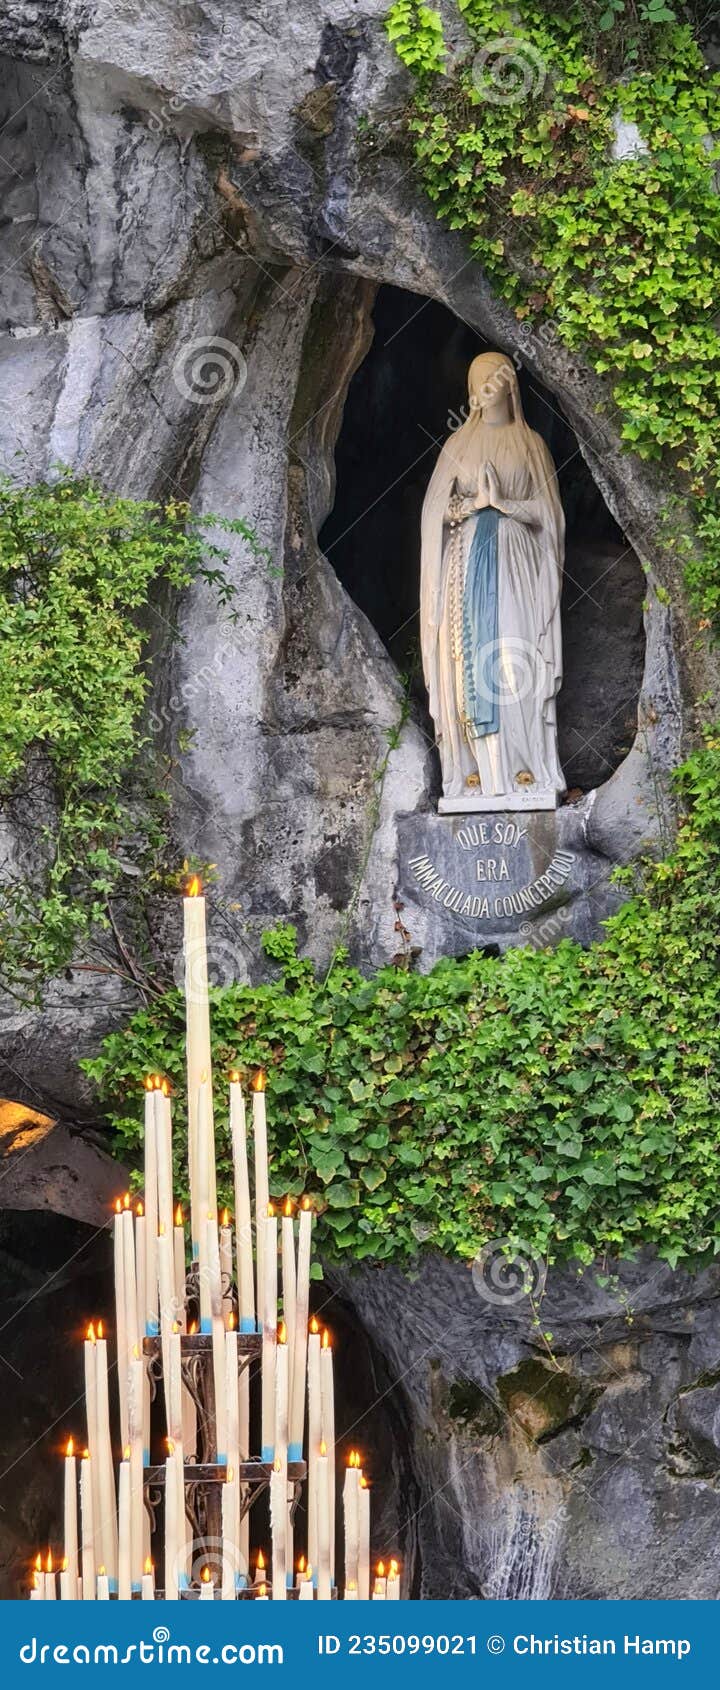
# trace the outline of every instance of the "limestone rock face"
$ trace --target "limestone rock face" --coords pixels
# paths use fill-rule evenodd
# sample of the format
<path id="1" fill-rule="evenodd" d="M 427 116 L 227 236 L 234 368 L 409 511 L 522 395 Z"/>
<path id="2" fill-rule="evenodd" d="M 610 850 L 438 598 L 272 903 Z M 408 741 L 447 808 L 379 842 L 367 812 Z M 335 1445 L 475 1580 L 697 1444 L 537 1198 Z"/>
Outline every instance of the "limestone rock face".
<path id="1" fill-rule="evenodd" d="M 398 949 L 396 895 L 421 968 L 477 944 L 552 943 L 563 933 L 590 938 L 614 901 L 611 869 L 667 835 L 663 779 L 680 754 L 687 700 L 710 680 L 678 610 L 670 614 L 653 594 L 655 571 L 672 586 L 657 538 L 663 481 L 622 452 L 599 382 L 554 337 L 518 324 L 456 235 L 437 224 L 401 142 L 399 118 L 409 86 L 381 27 L 387 0 L 307 0 L 300 22 L 277 0 L 251 6 L 212 0 L 179 13 L 172 0 L 58 0 L 44 8 L 7 0 L 0 37 L 7 59 L 3 149 L 8 168 L 0 357 L 6 402 L 0 420 L 0 465 L 30 479 L 63 462 L 135 497 L 182 492 L 200 511 L 247 517 L 266 551 L 259 558 L 233 540 L 228 572 L 237 591 L 238 621 L 224 624 L 205 585 L 153 611 L 154 694 L 148 720 L 156 744 L 177 755 L 170 778 L 178 856 L 193 852 L 219 864 L 210 922 L 213 979 L 256 978 L 263 968 L 259 935 L 277 920 L 295 921 L 302 946 L 322 964 L 340 941 L 364 967 L 389 961 Z M 466 920 L 414 879 L 408 862 L 436 834 L 438 871 L 452 847 L 453 821 L 436 818 L 437 766 L 420 689 L 406 691 L 385 639 L 348 592 L 317 540 L 336 499 L 334 454 L 349 386 L 371 343 L 377 286 L 407 290 L 420 315 L 429 300 L 448 309 L 459 330 L 510 352 L 549 426 L 573 432 L 573 455 L 587 466 L 615 527 L 611 551 L 579 517 L 580 555 L 569 561 L 565 755 L 576 806 L 556 818 L 541 873 L 571 838 L 573 871 L 548 897 L 506 916 Z M 71 1058 L 80 1001 L 88 1044 L 127 1014 L 131 985 L 76 975 L 54 987 L 41 1014 L 8 1009 L 3 1090 L 31 1102 L 42 1056 L 47 1094 L 70 1112 L 84 1101 Z M 171 979 L 180 936 L 172 921 L 155 934 L 159 970 Z M 371 541 L 355 559 L 356 580 L 395 566 Z M 614 658 L 622 673 L 603 721 L 601 705 Z M 382 344 L 389 404 L 394 404 L 392 339 Z M 427 477 L 440 441 L 431 438 L 421 454 Z M 647 593 L 643 665 L 640 591 Z M 422 373 L 422 316 L 415 358 Z M 12 824 L 2 854 L 13 860 Z M 651 573 L 642 589 L 637 559 Z"/>
<path id="2" fill-rule="evenodd" d="M 506 1271 L 499 1256 L 488 1273 L 429 1257 L 412 1279 L 388 1267 L 330 1271 L 331 1284 L 372 1341 L 391 1414 L 402 1429 L 403 1487 L 387 1541 L 399 1541 L 413 1581 L 413 1594 L 425 1598 L 717 1598 L 720 1587 L 716 1551 L 717 1476 L 720 1465 L 720 1275 L 715 1267 L 691 1277 L 645 1257 L 602 1282 L 587 1270 L 551 1271 L 543 1288 L 540 1263 Z"/>

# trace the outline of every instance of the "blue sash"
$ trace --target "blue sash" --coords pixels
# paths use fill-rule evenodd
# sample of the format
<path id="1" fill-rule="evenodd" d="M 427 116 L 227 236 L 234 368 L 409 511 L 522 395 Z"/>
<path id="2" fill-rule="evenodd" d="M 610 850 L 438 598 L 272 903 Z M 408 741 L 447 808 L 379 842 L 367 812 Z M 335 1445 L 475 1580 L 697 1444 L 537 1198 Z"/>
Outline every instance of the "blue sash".
<path id="1" fill-rule="evenodd" d="M 499 512 L 490 506 L 478 512 L 466 569 L 463 598 L 463 656 L 465 711 L 472 738 L 484 737 L 499 731 L 499 705 L 492 679 L 497 656 L 498 622 L 498 536 Z"/>

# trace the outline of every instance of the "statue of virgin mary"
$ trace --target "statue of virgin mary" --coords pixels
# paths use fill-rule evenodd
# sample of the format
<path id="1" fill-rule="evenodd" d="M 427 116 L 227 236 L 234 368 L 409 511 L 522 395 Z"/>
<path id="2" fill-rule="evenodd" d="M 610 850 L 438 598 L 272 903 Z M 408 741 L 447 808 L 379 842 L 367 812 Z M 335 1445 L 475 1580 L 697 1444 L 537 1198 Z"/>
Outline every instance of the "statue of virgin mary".
<path id="1" fill-rule="evenodd" d="M 468 370 L 469 418 L 444 444 L 428 488 L 422 512 L 421 594 L 421 636 L 424 673 L 441 757 L 444 795 L 440 810 L 554 807 L 565 784 L 557 753 L 556 698 L 562 676 L 560 608 L 564 539 L 564 521 L 553 460 L 542 438 L 529 428 L 524 418 L 515 368 L 505 355 L 489 353 L 476 357 Z"/>

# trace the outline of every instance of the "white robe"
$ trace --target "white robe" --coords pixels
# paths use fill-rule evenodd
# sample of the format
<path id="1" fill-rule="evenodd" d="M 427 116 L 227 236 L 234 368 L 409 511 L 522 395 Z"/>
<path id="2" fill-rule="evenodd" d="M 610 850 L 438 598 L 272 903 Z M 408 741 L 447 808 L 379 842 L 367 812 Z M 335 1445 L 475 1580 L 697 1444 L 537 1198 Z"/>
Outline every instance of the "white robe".
<path id="1" fill-rule="evenodd" d="M 562 678 L 560 610 L 564 528 L 553 462 L 545 443 L 522 422 L 493 427 L 474 415 L 445 445 L 430 483 L 423 508 L 421 630 L 424 670 L 441 757 L 445 797 L 471 796 L 479 781 L 483 796 L 532 792 L 527 775 L 541 791 L 564 791 L 565 781 L 558 761 L 555 699 Z M 464 497 L 476 494 L 479 466 L 489 460 L 496 470 L 502 500 L 512 502 L 516 510 L 498 520 L 498 638 L 483 652 L 482 671 L 486 693 L 498 701 L 498 731 L 477 737 L 466 718 L 463 663 L 457 636 L 457 587 L 453 598 L 453 546 L 447 507 L 453 491 Z M 461 565 L 465 571 L 478 517 L 471 515 L 460 526 Z"/>

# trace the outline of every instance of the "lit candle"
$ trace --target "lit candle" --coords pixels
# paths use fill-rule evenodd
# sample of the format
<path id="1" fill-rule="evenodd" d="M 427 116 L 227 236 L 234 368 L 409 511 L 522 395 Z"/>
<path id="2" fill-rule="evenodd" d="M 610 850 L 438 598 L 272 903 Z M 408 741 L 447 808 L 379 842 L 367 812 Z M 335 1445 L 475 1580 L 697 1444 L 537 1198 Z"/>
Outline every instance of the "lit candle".
<path id="1" fill-rule="evenodd" d="M 109 1600 L 109 1576 L 106 1571 L 105 1566 L 101 1564 L 98 1569 L 97 1578 L 97 1589 L 96 1594 L 98 1600 Z"/>
<path id="2" fill-rule="evenodd" d="M 311 1248 L 313 1215 L 307 1196 L 301 1204 L 299 1219 L 299 1231 L 296 1282 L 295 1335 L 293 1363 L 291 1370 L 291 1400 L 289 1430 L 289 1460 L 296 1461 L 302 1460 L 305 1413 L 305 1403 Z"/>
<path id="3" fill-rule="evenodd" d="M 372 1600 L 386 1599 L 387 1583 L 385 1572 L 384 1562 L 381 1560 L 378 1564 L 377 1571 L 377 1575 L 374 1582 L 373 1595 Z"/>
<path id="4" fill-rule="evenodd" d="M 185 1312 L 185 1298 L 186 1276 L 184 1220 L 182 1206 L 178 1203 L 175 1209 L 173 1234 L 174 1275 L 177 1316 L 181 1331 L 185 1330 L 186 1323 Z"/>
<path id="5" fill-rule="evenodd" d="M 226 1319 L 232 1307 L 232 1284 L 233 1274 L 232 1251 L 232 1231 L 229 1214 L 227 1207 L 222 1214 L 219 1238 L 220 1271 L 221 1281 L 223 1314 Z"/>
<path id="6" fill-rule="evenodd" d="M 211 1276 L 207 1253 L 207 1217 L 210 1212 L 209 1189 L 209 1167 L 212 1150 L 211 1146 L 212 1120 L 211 1102 L 207 1078 L 204 1074 L 198 1090 L 197 1109 L 197 1131 L 196 1218 L 194 1224 L 197 1228 L 197 1247 L 199 1286 L 200 1331 L 208 1335 L 212 1330 L 212 1315 Z"/>
<path id="7" fill-rule="evenodd" d="M 77 1584 L 78 1580 L 78 1529 L 77 1506 L 77 1467 L 72 1436 L 67 1443 L 64 1465 L 64 1541 L 67 1591 L 68 1599 L 76 1600 L 78 1596 Z"/>
<path id="8" fill-rule="evenodd" d="M 152 1562 L 149 1556 L 145 1560 L 141 1584 L 141 1600 L 153 1600 L 155 1596 L 154 1571 Z"/>
<path id="9" fill-rule="evenodd" d="M 296 1266 L 293 1209 L 291 1199 L 287 1198 L 284 1206 L 281 1226 L 282 1240 L 282 1289 L 283 1317 L 286 1324 L 290 1377 L 294 1358 L 296 1315 Z"/>
<path id="10" fill-rule="evenodd" d="M 237 1473 L 240 1456 L 239 1433 L 238 1347 L 238 1337 L 234 1322 L 232 1311 L 229 1316 L 229 1326 L 225 1333 L 225 1394 L 227 1437 L 227 1453 L 228 1472 Z M 236 1479 L 233 1495 L 235 1506 L 235 1514 L 229 1536 L 233 1547 L 238 1544 L 239 1526 L 239 1484 Z"/>
<path id="11" fill-rule="evenodd" d="M 263 1582 L 258 1586 L 256 1600 L 269 1600 L 267 1592 L 267 1586 L 265 1582 Z"/>
<path id="12" fill-rule="evenodd" d="M 91 1322 L 88 1327 L 84 1347 L 84 1374 L 87 1432 L 87 1445 L 93 1464 L 90 1470 L 90 1477 L 93 1487 L 93 1509 L 96 1528 L 100 1518 L 97 1413 L 96 1378 L 96 1336 L 94 1324 Z M 94 1594 L 94 1570 L 93 1572 L 93 1596 Z M 93 1569 L 97 1563 L 93 1558 Z"/>
<path id="13" fill-rule="evenodd" d="M 132 1589 L 136 1591 L 140 1589 L 145 1548 L 145 1515 L 143 1493 L 143 1473 L 145 1452 L 143 1423 L 146 1370 L 140 1354 L 139 1345 L 136 1345 L 131 1359 L 129 1373 L 128 1407 L 130 1450 L 131 1576 Z"/>
<path id="14" fill-rule="evenodd" d="M 317 1468 L 319 1448 L 322 1436 L 320 1369 L 320 1337 L 318 1323 L 314 1315 L 310 1323 L 307 1366 L 308 1380 L 308 1471 L 307 1494 L 308 1520 L 308 1558 L 314 1566 L 318 1565 L 317 1518 L 318 1512 L 318 1483 Z"/>
<path id="15" fill-rule="evenodd" d="M 80 1464 L 80 1534 L 83 1602 L 95 1602 L 95 1527 L 93 1515 L 93 1482 L 90 1452 L 87 1448 Z"/>
<path id="16" fill-rule="evenodd" d="M 344 1528 L 344 1579 L 346 1596 L 349 1585 L 354 1584 L 356 1595 L 359 1582 L 360 1531 L 359 1506 L 360 1463 L 358 1454 L 353 1450 L 348 1457 L 343 1494 Z"/>
<path id="17" fill-rule="evenodd" d="M 161 1228 L 158 1234 L 157 1243 L 157 1257 L 160 1309 L 160 1325 L 163 1372 L 164 1380 L 168 1379 L 170 1366 L 169 1343 L 171 1334 L 177 1319 L 177 1312 L 175 1300 L 173 1250 L 172 1237 L 163 1230 L 163 1223 L 159 1223 Z M 172 1437 L 172 1428 L 167 1420 L 167 1435 Z M 166 1405 L 166 1417 L 168 1413 L 167 1385 L 165 1391 Z"/>
<path id="18" fill-rule="evenodd" d="M 299 1581 L 299 1600 L 314 1600 L 314 1591 L 312 1566 L 308 1565 L 304 1574 Z"/>
<path id="19" fill-rule="evenodd" d="M 158 1185 L 158 1232 L 162 1226 L 168 1238 L 172 1237 L 173 1221 L 172 1119 L 172 1113 L 168 1081 L 163 1078 L 155 1095 L 156 1113 L 157 1177 Z"/>
<path id="20" fill-rule="evenodd" d="M 214 1583 L 210 1568 L 206 1566 L 202 1570 L 200 1584 L 200 1599 L 213 1601 L 215 1593 Z"/>
<path id="21" fill-rule="evenodd" d="M 361 1472 L 358 1497 L 359 1509 L 359 1565 L 358 1588 L 360 1600 L 367 1600 L 370 1596 L 370 1491 L 365 1476 Z"/>
<path id="22" fill-rule="evenodd" d="M 270 1506 L 272 1549 L 272 1600 L 285 1600 L 287 1596 L 286 1547 L 287 1480 L 280 1460 L 276 1457 L 270 1482 Z"/>
<path id="23" fill-rule="evenodd" d="M 238 1382 L 239 1410 L 239 1442 L 240 1460 L 249 1460 L 250 1420 L 249 1368 L 245 1366 L 240 1374 Z M 240 1521 L 239 1536 L 240 1570 L 244 1582 L 249 1582 L 250 1555 L 249 1532 L 249 1509 L 246 1508 Z"/>
<path id="24" fill-rule="evenodd" d="M 44 1600 L 53 1600 L 57 1599 L 56 1576 L 53 1566 L 52 1550 L 48 1549 L 44 1579 Z"/>
<path id="25" fill-rule="evenodd" d="M 265 1569 L 266 1565 L 264 1556 L 261 1549 L 257 1554 L 256 1572 L 253 1589 L 256 1593 L 255 1600 L 269 1600 L 267 1586 Z"/>
<path id="26" fill-rule="evenodd" d="M 252 1227 L 248 1164 L 245 1105 L 238 1073 L 232 1073 L 230 1083 L 230 1117 L 234 1176 L 239 1319 L 241 1332 L 254 1332 L 256 1328 Z"/>
<path id="27" fill-rule="evenodd" d="M 164 1554 L 165 1584 L 165 1599 L 175 1600 L 179 1598 L 178 1579 L 178 1560 L 180 1544 L 179 1532 L 177 1466 L 175 1448 L 171 1440 L 168 1440 L 168 1452 L 165 1464 L 165 1531 Z"/>
<path id="28" fill-rule="evenodd" d="M 292 1539 L 290 1535 L 290 1514 L 288 1502 L 288 1389 L 289 1351 L 285 1321 L 278 1328 L 275 1361 L 276 1372 L 275 1391 L 274 1473 L 271 1482 L 271 1513 L 273 1524 L 273 1599 L 286 1599 L 287 1572 L 292 1570 Z M 282 1589 L 278 1588 L 282 1566 Z"/>
<path id="29" fill-rule="evenodd" d="M 118 1599 L 130 1601 L 132 1592 L 131 1583 L 131 1519 L 130 1496 L 130 1450 L 127 1446 L 119 1468 L 118 1513 Z"/>
<path id="30" fill-rule="evenodd" d="M 269 1183 L 265 1086 L 266 1076 L 263 1069 L 258 1069 L 253 1081 L 253 1128 L 254 1150 L 256 1240 L 257 1256 L 257 1300 L 258 1316 L 262 1321 L 265 1305 L 263 1287 L 265 1260 L 262 1246 L 264 1222 L 269 1202 Z"/>
<path id="31" fill-rule="evenodd" d="M 275 1361 L 277 1330 L 277 1221 L 272 1205 L 268 1203 L 263 1225 L 258 1237 L 263 1239 L 262 1258 L 264 1262 L 263 1281 L 263 1324 L 261 1370 L 261 1459 L 265 1462 L 272 1464 L 274 1460 L 275 1389 Z"/>
<path id="32" fill-rule="evenodd" d="M 389 1566 L 386 1589 L 386 1595 L 387 1599 L 400 1599 L 400 1584 L 399 1565 L 396 1559 L 391 1559 Z"/>
<path id="33" fill-rule="evenodd" d="M 156 1243 L 158 1223 L 157 1182 L 157 1144 L 155 1090 L 153 1076 L 148 1076 L 145 1081 L 144 1156 L 145 1258 L 145 1300 L 144 1321 L 145 1331 L 148 1336 L 155 1336 L 158 1331 L 158 1287 L 156 1257 Z"/>
<path id="34" fill-rule="evenodd" d="M 351 1582 L 345 1586 L 344 1593 L 344 1600 L 358 1599 L 358 1592 L 357 1583 Z"/>
<path id="35" fill-rule="evenodd" d="M 322 1336 L 320 1362 L 321 1416 L 322 1437 L 329 1452 L 328 1476 L 329 1494 L 330 1556 L 330 1576 L 333 1584 L 335 1576 L 335 1437 L 333 1355 L 328 1330 L 324 1329 Z"/>
<path id="36" fill-rule="evenodd" d="M 44 1574 L 42 1570 L 42 1561 L 41 1554 L 37 1553 L 32 1575 L 30 1594 L 30 1600 L 44 1600 Z"/>
<path id="37" fill-rule="evenodd" d="M 197 1182 L 198 1135 L 198 1097 L 201 1075 L 211 1077 L 211 1048 L 207 966 L 205 901 L 199 876 L 191 874 L 186 883 L 183 904 L 188 1118 L 188 1152 L 191 1200 L 191 1229 L 194 1258 L 198 1255 L 202 1223 L 209 1207 L 216 1207 L 215 1191 L 206 1190 L 204 1202 L 200 1206 Z M 208 1106 L 212 1120 L 212 1095 Z"/>
<path id="38" fill-rule="evenodd" d="M 330 1507 L 329 1462 L 325 1440 L 321 1441 L 317 1464 L 317 1531 L 318 1553 L 318 1600 L 330 1600 L 332 1596 L 332 1583 L 330 1557 Z"/>
<path id="39" fill-rule="evenodd" d="M 135 1218 L 130 1205 L 130 1193 L 125 1196 L 122 1216 L 125 1329 L 126 1345 L 125 1357 L 126 1377 L 130 1358 L 138 1342 L 139 1335 L 138 1322 L 138 1304 L 136 1266 Z"/>
<path id="40" fill-rule="evenodd" d="M 298 1561 L 295 1581 L 296 1587 L 299 1591 L 303 1581 L 306 1577 L 306 1561 L 305 1557 L 301 1555 Z"/>
<path id="41" fill-rule="evenodd" d="M 221 1595 L 221 1600 L 235 1600 L 235 1564 L 236 1524 L 238 1513 L 238 1489 L 234 1466 L 228 1465 L 226 1481 L 222 1487 L 222 1542 L 223 1549 Z"/>
<path id="42" fill-rule="evenodd" d="M 97 1328 L 96 1353 L 96 1385 L 98 1464 L 99 1469 L 98 1480 L 99 1512 L 95 1525 L 107 1579 L 113 1581 L 117 1580 L 117 1509 L 114 1468 L 110 1433 L 107 1346 L 103 1331 L 103 1325 L 100 1321 Z"/>
<path id="43" fill-rule="evenodd" d="M 127 1347 L 125 1299 L 126 1290 L 124 1266 L 124 1242 L 123 1205 L 119 1197 L 115 1204 L 114 1239 L 114 1272 L 116 1328 L 117 1376 L 120 1411 L 120 1427 L 122 1444 L 126 1445 L 128 1434 L 127 1395 L 127 1374 L 126 1369 Z"/>
<path id="44" fill-rule="evenodd" d="M 64 1558 L 61 1564 L 60 1573 L 60 1598 L 63 1600 L 73 1600 L 77 1597 L 71 1593 L 70 1584 L 70 1575 L 68 1569 L 67 1558 Z"/>

